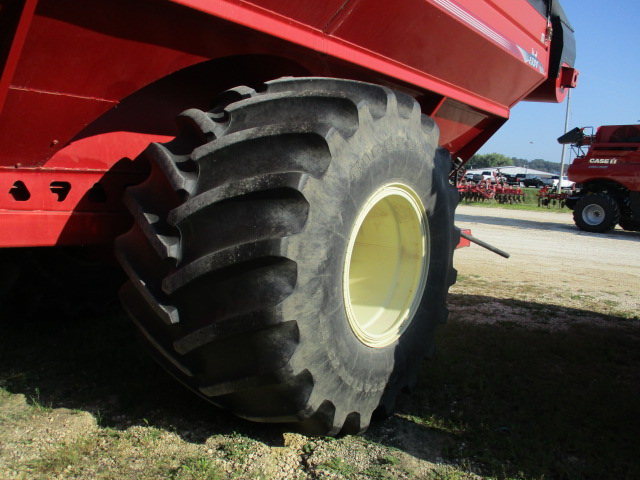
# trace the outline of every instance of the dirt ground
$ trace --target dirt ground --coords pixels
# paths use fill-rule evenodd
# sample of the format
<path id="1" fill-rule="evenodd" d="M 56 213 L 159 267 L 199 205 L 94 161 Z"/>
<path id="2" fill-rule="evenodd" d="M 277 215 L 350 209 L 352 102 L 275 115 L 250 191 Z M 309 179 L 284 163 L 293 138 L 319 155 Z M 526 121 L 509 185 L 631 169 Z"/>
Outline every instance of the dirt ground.
<path id="1" fill-rule="evenodd" d="M 319 479 L 371 478 L 478 479 L 473 473 L 462 474 L 441 458 L 456 436 L 441 434 L 420 425 L 418 400 L 426 395 L 421 389 L 399 400 L 399 415 L 373 425 L 365 437 L 350 437 L 337 440 L 312 438 L 279 431 L 277 427 L 249 424 L 210 406 L 180 388 L 139 351 L 124 313 L 117 309 L 113 317 L 97 323 L 78 322 L 60 327 L 50 323 L 5 325 L 0 346 L 0 478 L 85 479 L 137 478 L 210 479 L 245 478 Z M 573 224 L 571 214 L 548 211 L 519 211 L 461 205 L 457 212 L 457 226 L 471 228 L 475 236 L 512 254 L 507 260 L 476 245 L 456 251 L 455 259 L 460 281 L 450 290 L 450 322 L 530 322 L 537 328 L 562 329 L 577 322 L 640 323 L 640 233 L 617 230 L 601 235 L 582 233 Z M 543 310 L 551 305 L 567 307 L 545 315 Z"/>
<path id="2" fill-rule="evenodd" d="M 461 278 L 468 277 L 490 283 L 492 288 L 485 293 L 494 296 L 511 296 L 514 289 L 520 290 L 524 300 L 535 301 L 537 295 L 544 296 L 544 302 L 575 308 L 595 309 L 603 313 L 622 311 L 640 313 L 640 232 L 627 232 L 617 227 L 606 234 L 594 234 L 581 231 L 574 224 L 571 212 L 560 212 L 556 210 L 524 211 L 460 205 L 456 214 L 456 225 L 462 228 L 470 228 L 474 236 L 509 253 L 511 258 L 505 259 L 477 245 L 458 250 L 453 259 Z M 460 293 L 469 293 L 455 286 L 452 291 Z M 481 293 L 482 284 L 473 293 Z M 612 312 L 602 310 L 610 307 Z"/>

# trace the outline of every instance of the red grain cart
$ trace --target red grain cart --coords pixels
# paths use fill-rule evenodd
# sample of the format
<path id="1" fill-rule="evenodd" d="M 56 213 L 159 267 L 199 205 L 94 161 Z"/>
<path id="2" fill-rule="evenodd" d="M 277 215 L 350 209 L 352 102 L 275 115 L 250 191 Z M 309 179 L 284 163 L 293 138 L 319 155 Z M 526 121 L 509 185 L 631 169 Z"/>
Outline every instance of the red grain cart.
<path id="1" fill-rule="evenodd" d="M 400 390 L 416 381 L 420 360 L 432 351 L 434 327 L 447 319 L 446 293 L 456 277 L 451 255 L 460 238 L 452 223 L 458 195 L 448 179 L 453 167 L 462 165 L 508 118 L 510 108 L 521 100 L 559 102 L 576 83 L 574 34 L 558 2 L 546 0 L 341 0 L 281 2 L 273 0 L 0 0 L 0 247 L 115 246 L 116 255 L 129 278 L 120 298 L 158 360 L 193 391 L 247 419 L 288 423 L 304 431 L 322 434 L 355 433 L 365 430 L 375 409 L 390 411 Z"/>

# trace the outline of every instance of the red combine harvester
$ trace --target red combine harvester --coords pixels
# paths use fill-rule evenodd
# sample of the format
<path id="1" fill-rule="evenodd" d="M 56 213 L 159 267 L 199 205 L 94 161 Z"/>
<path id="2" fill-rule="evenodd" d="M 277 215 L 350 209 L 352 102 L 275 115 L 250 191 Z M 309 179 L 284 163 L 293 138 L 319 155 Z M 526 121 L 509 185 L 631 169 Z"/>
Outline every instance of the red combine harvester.
<path id="1" fill-rule="evenodd" d="M 446 294 L 456 277 L 451 258 L 461 234 L 452 224 L 459 195 L 449 179 L 500 127 L 519 100 L 559 102 L 576 83 L 574 35 L 558 1 L 544 0 L 340 0 L 283 2 L 274 0 L 0 0 L 0 246 L 10 249 L 9 262 L 25 247 L 86 247 L 84 256 L 102 246 L 113 249 L 129 279 L 120 292 L 122 301 L 152 353 L 169 372 L 198 394 L 248 420 L 285 423 L 305 432 L 330 435 L 363 432 L 376 408 L 390 413 L 400 390 L 415 383 L 421 359 L 432 351 L 435 327 L 447 319 Z M 69 277 L 54 275 L 63 284 Z"/>
<path id="2" fill-rule="evenodd" d="M 570 180 L 576 182 L 576 191 L 566 199 L 566 205 L 574 211 L 573 217 L 576 224 L 580 229 L 591 232 L 603 232 L 611 230 L 618 224 L 625 230 L 640 231 L 640 125 L 635 125 L 600 126 L 595 133 L 585 134 L 585 128 L 576 128 L 557 139 L 562 144 L 572 144 L 577 154 L 569 168 L 567 174 Z"/>

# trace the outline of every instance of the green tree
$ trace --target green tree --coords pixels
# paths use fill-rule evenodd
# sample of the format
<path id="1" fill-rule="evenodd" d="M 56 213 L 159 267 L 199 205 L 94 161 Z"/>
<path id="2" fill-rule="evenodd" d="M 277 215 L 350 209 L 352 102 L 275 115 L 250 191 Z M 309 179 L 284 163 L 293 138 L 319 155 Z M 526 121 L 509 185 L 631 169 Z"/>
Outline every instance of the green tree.
<path id="1" fill-rule="evenodd" d="M 504 155 L 497 153 L 490 153 L 486 154 L 479 154 L 473 155 L 467 164 L 467 168 L 485 168 L 492 167 L 509 166 L 513 165 L 512 159 Z"/>
<path id="2" fill-rule="evenodd" d="M 510 157 L 497 153 L 490 153 L 488 154 L 479 154 L 473 155 L 469 161 L 465 165 L 466 169 L 477 169 L 493 167 L 512 166 L 523 167 L 540 170 L 554 174 L 559 174 L 560 166 L 557 162 L 552 162 L 541 159 L 528 160 L 514 157 Z"/>

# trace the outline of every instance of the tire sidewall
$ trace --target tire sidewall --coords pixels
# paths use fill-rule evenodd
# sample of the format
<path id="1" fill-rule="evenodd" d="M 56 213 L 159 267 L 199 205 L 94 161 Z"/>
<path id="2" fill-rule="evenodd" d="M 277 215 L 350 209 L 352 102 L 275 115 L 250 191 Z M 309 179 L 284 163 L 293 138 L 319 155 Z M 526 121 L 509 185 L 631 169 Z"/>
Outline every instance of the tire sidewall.
<path id="1" fill-rule="evenodd" d="M 435 148 L 421 129 L 419 123 L 396 117 L 391 119 L 385 118 L 365 124 L 351 137 L 331 142 L 333 162 L 321 180 L 310 179 L 301 190 L 311 205 L 305 233 L 290 239 L 289 248 L 296 253 L 292 258 L 305 258 L 305 265 L 298 264 L 298 283 L 290 303 L 296 310 L 291 317 L 297 320 L 300 331 L 299 357 L 327 356 L 321 363 L 331 375 L 337 375 L 342 382 L 361 392 L 383 392 L 394 372 L 405 372 L 421 359 L 427 349 L 429 335 L 442 319 L 443 298 L 448 288 L 448 275 L 436 274 L 450 270 L 450 254 L 442 254 L 449 251 L 453 232 L 447 210 L 440 203 L 447 204 L 444 198 L 452 195 L 449 183 L 434 179 Z M 418 310 L 400 338 L 385 347 L 373 348 L 362 343 L 353 332 L 346 316 L 343 294 L 343 273 L 348 243 L 356 218 L 372 194 L 382 187 L 394 183 L 406 185 L 416 193 L 426 210 L 429 233 L 429 270 L 425 288 Z M 376 403 L 381 395 L 370 395 Z"/>
<path id="2" fill-rule="evenodd" d="M 598 233 L 613 229 L 617 221 L 613 201 L 601 194 L 589 194 L 579 200 L 574 211 L 574 221 L 581 230 Z M 593 205 L 596 205 L 602 208 L 604 214 L 601 222 L 595 225 L 587 223 L 584 218 L 584 210 Z"/>

